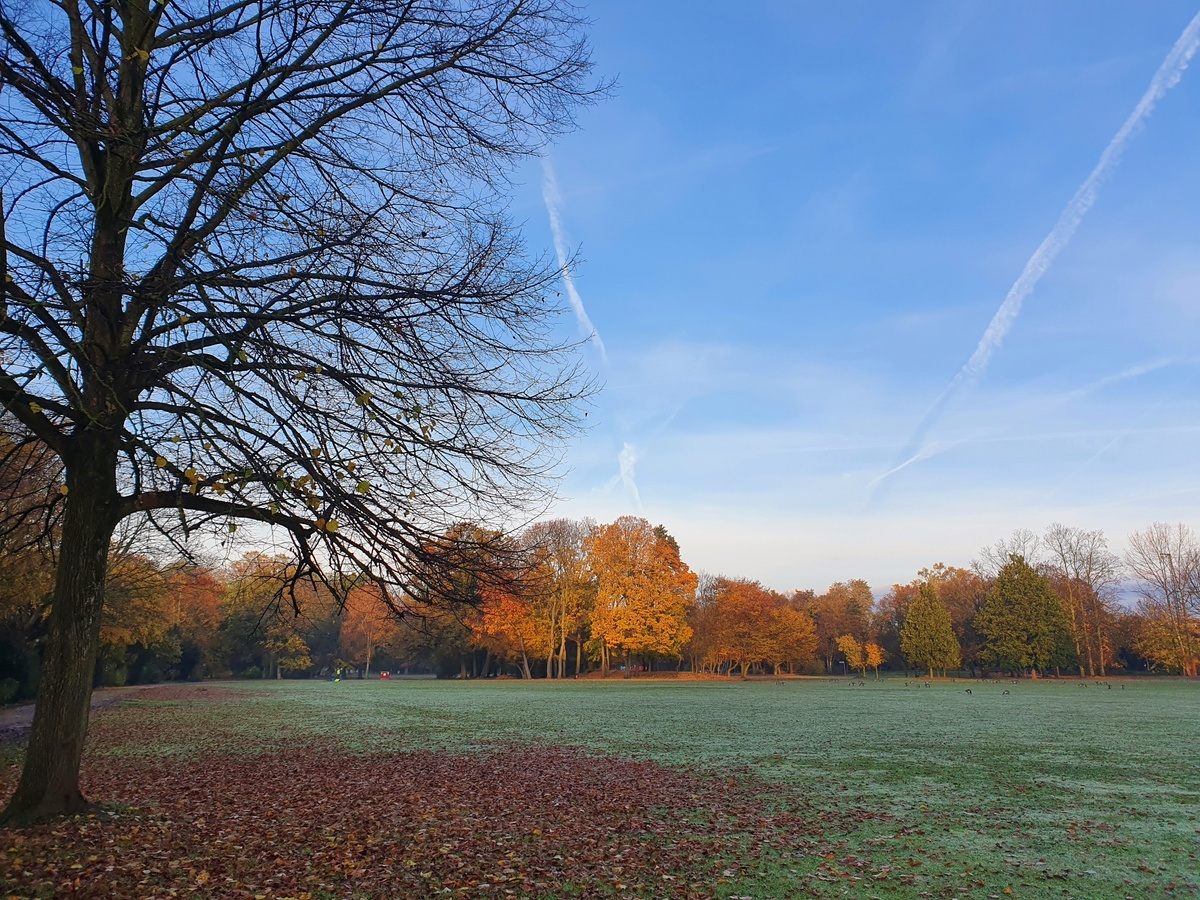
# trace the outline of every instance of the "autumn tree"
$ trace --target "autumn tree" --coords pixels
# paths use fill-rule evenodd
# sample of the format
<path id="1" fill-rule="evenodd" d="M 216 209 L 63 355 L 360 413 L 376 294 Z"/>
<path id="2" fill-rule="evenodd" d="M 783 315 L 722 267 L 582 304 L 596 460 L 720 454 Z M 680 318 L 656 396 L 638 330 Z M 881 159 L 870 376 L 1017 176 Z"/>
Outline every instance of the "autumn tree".
<path id="1" fill-rule="evenodd" d="M 533 524 L 525 532 L 522 539 L 532 554 L 531 570 L 526 581 L 538 616 L 543 620 L 545 628 L 544 650 L 547 678 L 566 678 L 568 642 L 575 643 L 575 672 L 581 671 L 583 647 L 595 597 L 595 585 L 588 571 L 584 546 L 595 524 L 589 520 L 556 519 Z"/>
<path id="2" fill-rule="evenodd" d="M 300 617 L 307 612 L 298 597 L 292 604 L 281 602 L 282 587 L 295 581 L 295 564 L 285 555 L 253 552 L 232 563 L 230 587 L 222 601 L 223 624 L 228 650 L 234 659 L 234 671 L 244 674 L 253 668 L 262 677 L 282 678 L 285 671 L 294 672 L 309 668 L 311 664 L 310 650 L 300 631 Z"/>
<path id="3" fill-rule="evenodd" d="M 750 666 L 772 655 L 772 627 L 775 615 L 776 598 L 757 581 L 721 578 L 717 580 L 715 603 L 716 614 L 714 650 L 718 659 L 729 664 L 730 668 L 739 667 L 743 678 L 748 675 Z"/>
<path id="4" fill-rule="evenodd" d="M 842 654 L 848 667 L 853 671 L 858 671 L 865 676 L 865 671 L 867 664 L 863 643 L 852 635 L 841 635 L 837 640 L 838 651 Z"/>
<path id="5" fill-rule="evenodd" d="M 985 638 L 984 660 L 999 669 L 1010 671 L 1031 670 L 1034 675 L 1048 667 L 1068 664 L 1071 660 L 1071 644 L 1070 627 L 1062 607 L 1047 578 L 1032 567 L 1022 556 L 1014 554 L 998 572 L 976 621 L 977 626 Z"/>
<path id="6" fill-rule="evenodd" d="M 613 660 L 623 658 L 628 667 L 635 656 L 678 658 L 691 633 L 686 617 L 694 601 L 697 577 L 680 558 L 673 540 L 664 540 L 644 518 L 625 516 L 610 524 L 598 526 L 585 543 L 589 571 L 595 579 L 597 592 L 592 619 L 592 637 L 602 670 L 606 675 Z"/>
<path id="7" fill-rule="evenodd" d="M 151 670 L 144 679 L 139 671 L 133 673 L 133 681 L 159 681 L 167 668 L 178 663 L 180 649 L 177 643 L 165 641 L 170 627 L 168 611 L 170 584 L 165 572 L 150 557 L 129 551 L 128 546 L 119 546 L 110 554 L 100 635 L 99 682 L 106 684 L 125 684 L 130 678 L 130 669 L 149 664 Z"/>
<path id="8" fill-rule="evenodd" d="M 517 542 L 501 531 L 470 522 L 460 522 L 424 545 L 421 563 L 406 589 L 406 598 L 397 611 L 401 619 L 429 638 L 428 649 L 439 677 L 471 676 L 477 650 L 505 656 L 518 651 L 526 658 L 540 643 L 531 630 L 536 627 L 523 581 L 528 572 L 527 556 Z M 484 672 L 490 662 L 485 659 Z"/>
<path id="9" fill-rule="evenodd" d="M 870 617 L 869 631 L 890 656 L 900 655 L 900 634 L 910 605 L 920 589 L 921 580 L 916 580 L 905 584 L 894 584 L 878 601 L 874 606 Z"/>
<path id="10" fill-rule="evenodd" d="M 825 594 L 812 598 L 806 606 L 806 611 L 815 622 L 818 639 L 818 649 L 825 663 L 827 673 L 833 674 L 837 651 L 837 639 L 843 635 L 850 634 L 861 640 L 866 634 L 873 602 L 873 596 L 867 583 L 860 579 L 832 584 Z"/>
<path id="11" fill-rule="evenodd" d="M 37 680 L 40 647 L 44 640 L 49 601 L 54 581 L 54 553 L 62 501 L 61 465 L 55 455 L 9 415 L 0 414 L 0 703 L 29 697 Z"/>
<path id="12" fill-rule="evenodd" d="M 1139 605 L 1144 621 L 1139 643 L 1143 654 L 1155 663 L 1193 677 L 1200 675 L 1200 541 L 1193 530 L 1184 524 L 1155 523 L 1144 530 L 1130 535 L 1126 558 L 1130 570 L 1138 581 Z"/>
<path id="13" fill-rule="evenodd" d="M 938 670 L 944 672 L 958 668 L 961 662 L 961 652 L 949 612 L 939 599 L 936 582 L 927 579 L 921 586 L 909 606 L 900 635 L 902 653 L 907 663 L 917 669 L 928 670 L 930 678 Z"/>
<path id="14" fill-rule="evenodd" d="M 1114 620 L 1113 592 L 1121 574 L 1121 560 L 1109 551 L 1102 531 L 1072 528 L 1056 523 L 1046 529 L 1042 543 L 1053 571 L 1050 583 L 1061 600 L 1069 621 L 1080 675 L 1106 675 L 1112 656 L 1112 646 L 1108 636 Z"/>
<path id="15" fill-rule="evenodd" d="M 514 591 L 492 592 L 484 603 L 472 627 L 474 642 L 502 662 L 510 661 L 517 665 L 523 678 L 530 680 L 533 676 L 530 660 L 532 653 L 546 642 L 545 622 L 539 620 L 528 597 Z"/>
<path id="16" fill-rule="evenodd" d="M 788 599 L 775 595 L 768 627 L 769 638 L 765 660 L 772 664 L 774 673 L 778 675 L 785 664 L 794 675 L 798 666 L 808 667 L 814 663 L 818 639 L 815 625 L 811 617 Z"/>
<path id="17" fill-rule="evenodd" d="M 180 654 L 176 670 L 177 677 L 184 679 L 198 679 L 208 675 L 230 674 L 220 652 L 221 603 L 225 595 L 225 586 L 212 570 L 181 560 L 167 567 L 165 574 L 168 584 L 167 619 L 170 628 L 179 642 Z"/>
<path id="18" fill-rule="evenodd" d="M 420 617 L 403 617 L 394 646 L 396 656 L 404 668 L 425 669 L 433 672 L 438 678 L 469 677 L 477 655 L 477 626 L 479 610 L 440 607 L 424 611 Z"/>
<path id="19" fill-rule="evenodd" d="M 693 632 L 686 649 L 694 671 L 714 672 L 726 668 L 740 668 L 744 678 L 756 664 L 768 665 L 777 676 L 786 666 L 791 670 L 812 663 L 817 641 L 815 627 L 810 617 L 800 609 L 794 599 L 766 588 L 756 581 L 703 575 L 696 593 L 696 604 L 687 618 Z"/>
<path id="20" fill-rule="evenodd" d="M 1146 662 L 1148 669 L 1193 676 L 1196 658 L 1188 655 L 1188 648 L 1200 646 L 1200 618 L 1191 617 L 1180 622 L 1166 604 L 1148 601 L 1143 598 L 1138 604 L 1138 611 L 1124 623 L 1130 634 L 1130 648 Z"/>
<path id="21" fill-rule="evenodd" d="M 84 5 L 32 0 L 0 7 L 0 404 L 61 461 L 65 474 L 59 557 L 41 686 L 23 773 L 6 815 L 12 820 L 81 809 L 78 771 L 100 625 L 109 542 L 118 521 L 144 515 L 183 537 L 202 528 L 254 523 L 293 543 L 297 579 L 370 571 L 380 584 L 402 584 L 425 538 L 457 519 L 540 499 L 584 390 L 573 352 L 551 334 L 556 267 L 529 260 L 505 215 L 506 176 L 518 161 L 538 153 L 593 93 L 578 13 L 562 0 L 457 0 L 409 3 L 312 0 L 126 0 Z"/>
<path id="22" fill-rule="evenodd" d="M 699 572 L 693 605 L 686 616 L 691 633 L 684 650 L 692 671 L 714 673 L 720 662 L 717 646 L 717 633 L 719 621 L 719 613 L 716 602 L 719 588 L 725 579 L 705 572 Z"/>
<path id="23" fill-rule="evenodd" d="M 397 635 L 398 621 L 394 610 L 388 605 L 377 587 L 366 585 L 351 590 L 346 600 L 339 635 L 338 647 L 341 658 L 362 671 L 363 677 L 370 677 L 372 661 L 379 649 L 393 643 Z"/>
<path id="24" fill-rule="evenodd" d="M 885 663 L 889 657 L 887 651 L 879 644 L 872 640 L 865 643 L 863 647 L 865 665 L 874 669 L 875 679 L 878 680 L 879 676 L 879 667 Z"/>

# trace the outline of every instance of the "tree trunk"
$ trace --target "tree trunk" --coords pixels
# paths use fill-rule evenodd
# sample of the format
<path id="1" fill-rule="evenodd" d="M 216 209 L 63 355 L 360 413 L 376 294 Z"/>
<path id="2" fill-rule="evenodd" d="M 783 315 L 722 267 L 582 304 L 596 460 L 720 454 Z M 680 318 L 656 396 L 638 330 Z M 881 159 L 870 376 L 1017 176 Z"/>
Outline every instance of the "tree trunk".
<path id="1" fill-rule="evenodd" d="M 75 466 L 67 466 L 68 499 L 65 508 L 54 593 L 50 615 L 43 668 L 21 780 L 0 819 L 10 825 L 82 810 L 88 805 L 79 788 L 79 768 L 88 723 L 92 682 L 97 657 L 109 548 L 115 524 L 114 509 L 117 499 L 115 480 L 116 455 L 95 447 L 83 449 Z"/>

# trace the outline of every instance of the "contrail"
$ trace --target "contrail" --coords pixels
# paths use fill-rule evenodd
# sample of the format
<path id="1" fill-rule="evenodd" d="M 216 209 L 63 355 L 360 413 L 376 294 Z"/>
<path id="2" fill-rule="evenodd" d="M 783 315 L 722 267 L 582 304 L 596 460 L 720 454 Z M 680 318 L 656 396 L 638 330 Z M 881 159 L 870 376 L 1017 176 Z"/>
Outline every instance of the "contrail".
<path id="1" fill-rule="evenodd" d="M 556 253 L 569 301 L 574 311 L 581 333 L 596 345 L 603 361 L 607 364 L 607 354 L 603 343 L 587 314 L 582 300 L 575 286 L 572 274 L 570 270 L 567 243 L 561 220 L 560 210 L 562 205 L 562 199 L 555 171 L 552 164 L 548 158 L 542 157 L 543 175 L 543 198 L 548 212 Z"/>
<path id="2" fill-rule="evenodd" d="M 918 424 L 900 456 L 904 461 L 874 482 L 875 487 L 922 456 L 920 449 L 928 432 L 939 419 L 946 406 L 960 391 L 978 381 L 1011 328 L 1024 301 L 1074 235 L 1086 214 L 1095 203 L 1100 185 L 1118 163 L 1130 139 L 1168 90 L 1175 86 L 1200 45 L 1200 13 L 1187 26 L 1155 74 L 1145 94 L 1101 155 L 1099 161 L 1064 209 L 1054 227 L 1033 254 L 986 329 L 974 352 L 947 387 L 939 394 Z"/>
<path id="3" fill-rule="evenodd" d="M 626 489 L 631 494 L 638 509 L 643 507 L 635 477 L 635 468 L 638 457 L 637 448 L 626 441 L 623 446 L 618 456 L 620 471 L 619 479 Z"/>

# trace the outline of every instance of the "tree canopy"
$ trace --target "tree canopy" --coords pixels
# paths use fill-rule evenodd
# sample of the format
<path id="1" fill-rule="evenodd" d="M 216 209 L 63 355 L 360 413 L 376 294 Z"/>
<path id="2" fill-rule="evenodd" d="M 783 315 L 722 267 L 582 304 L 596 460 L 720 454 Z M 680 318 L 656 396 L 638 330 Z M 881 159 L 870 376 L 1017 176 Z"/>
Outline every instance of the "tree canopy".
<path id="1" fill-rule="evenodd" d="M 1012 554 L 1007 562 L 999 571 L 988 593 L 985 603 L 976 620 L 977 626 L 987 641 L 982 655 L 997 668 L 1012 671 L 1045 669 L 1049 667 L 1068 664 L 1072 661 L 1070 626 L 1061 604 L 1051 587 L 1049 580 L 1030 565 L 1023 556 Z"/>
<path id="2" fill-rule="evenodd" d="M 927 669 L 931 676 L 935 670 L 957 669 L 961 662 L 961 649 L 953 628 L 953 623 L 949 611 L 939 598 L 937 584 L 933 579 L 927 579 L 921 586 L 909 606 L 900 634 L 902 654 L 907 662 L 918 669 Z"/>
<path id="3" fill-rule="evenodd" d="M 84 6 L 38 0 L 0 8 L 0 245 L 0 402 L 62 466 L 60 559 L 49 625 L 47 659 L 25 774 L 9 812 L 19 816 L 81 807 L 77 776 L 111 535 L 119 520 L 141 514 L 181 545 L 195 530 L 215 526 L 232 535 L 246 521 L 273 529 L 293 545 L 292 584 L 313 577 L 341 590 L 333 572 L 365 572 L 384 589 L 403 589 L 430 536 L 462 518 L 483 519 L 542 496 L 562 439 L 576 426 L 577 400 L 588 391 L 569 345 L 554 338 L 550 290 L 559 270 L 529 257 L 505 216 L 505 179 L 512 165 L 573 124 L 573 111 L 594 92 L 579 17 L 561 0 L 459 0 L 397 4 L 380 0 L 232 0 L 124 0 Z"/>
<path id="4" fill-rule="evenodd" d="M 692 634 L 686 615 L 693 604 L 698 578 L 680 558 L 677 543 L 657 532 L 645 519 L 625 515 L 613 523 L 596 528 L 586 542 L 589 567 L 596 582 L 597 592 L 592 619 L 592 633 L 600 648 L 602 668 L 607 670 L 612 658 L 636 656 L 656 656 L 677 657 Z"/>

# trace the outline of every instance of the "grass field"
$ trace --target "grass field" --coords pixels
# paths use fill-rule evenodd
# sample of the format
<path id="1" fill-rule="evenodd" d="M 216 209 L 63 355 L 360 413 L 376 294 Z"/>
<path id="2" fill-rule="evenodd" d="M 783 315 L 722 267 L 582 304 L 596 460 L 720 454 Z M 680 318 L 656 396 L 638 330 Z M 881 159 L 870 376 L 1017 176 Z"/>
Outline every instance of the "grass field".
<path id="1" fill-rule="evenodd" d="M 583 748 L 588 755 L 561 778 L 585 781 L 615 757 L 658 764 L 623 777 L 665 784 L 678 772 L 695 780 L 654 803 L 676 805 L 652 828 L 644 823 L 664 810 L 636 813 L 624 843 L 637 843 L 637 815 L 654 842 L 676 826 L 683 846 L 702 848 L 706 830 L 716 834 L 710 860 L 691 859 L 674 884 L 669 853 L 657 861 L 656 880 L 582 874 L 569 884 L 507 887 L 477 880 L 457 886 L 455 895 L 806 897 L 934 897 L 1123 898 L 1200 896 L 1200 684 L 1137 679 L 1112 686 L 1053 680 L 1017 683 L 911 682 L 887 679 L 860 686 L 825 680 L 726 682 L 685 681 L 453 682 L 411 681 L 246 683 L 247 692 L 210 704 L 201 693 L 157 700 L 153 691 L 95 718 L 88 766 L 99 774 L 128 766 L 155 772 L 162 792 L 170 791 L 170 776 L 217 757 L 227 772 L 293 753 L 347 760 L 501 758 L 517 764 L 497 775 L 479 771 L 475 778 L 520 780 L 537 768 L 542 746 Z M 539 815 L 539 797 L 555 792 L 553 776 L 546 776 L 523 801 L 533 822 Z M 482 783 L 470 788 L 485 813 L 499 785 Z M 720 814 L 721 794 L 707 795 L 705 785 L 729 786 L 730 821 Z"/>

